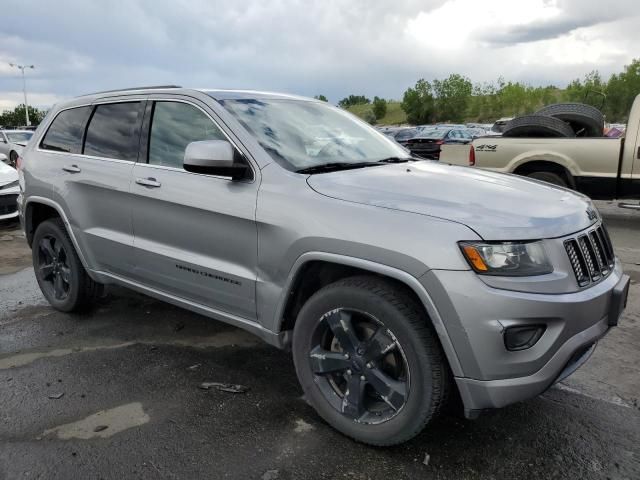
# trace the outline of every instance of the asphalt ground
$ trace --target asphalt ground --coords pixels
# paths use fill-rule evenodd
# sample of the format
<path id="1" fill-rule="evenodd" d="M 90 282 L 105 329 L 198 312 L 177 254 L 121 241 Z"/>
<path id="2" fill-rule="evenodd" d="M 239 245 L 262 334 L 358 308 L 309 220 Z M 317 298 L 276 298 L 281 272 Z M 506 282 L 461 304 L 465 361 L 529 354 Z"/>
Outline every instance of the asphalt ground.
<path id="1" fill-rule="evenodd" d="M 30 266 L 30 252 L 16 225 L 0 225 L 0 479 L 28 478 L 59 479 L 206 479 L 229 478 L 282 479 L 387 479 L 416 478 L 453 479 L 640 478 L 640 215 L 605 203 L 599 203 L 618 253 L 632 279 L 629 304 L 620 324 L 601 341 L 592 358 L 579 371 L 538 398 L 497 410 L 472 421 L 450 414 L 438 419 L 413 441 L 393 448 L 373 448 L 350 441 L 324 423 L 303 400 L 290 355 L 267 345 L 243 331 L 120 288 L 112 288 L 91 313 L 82 316 L 59 313 L 48 306 L 39 291 Z M 238 393 L 200 388 L 204 381 L 237 384 L 249 389 Z"/>

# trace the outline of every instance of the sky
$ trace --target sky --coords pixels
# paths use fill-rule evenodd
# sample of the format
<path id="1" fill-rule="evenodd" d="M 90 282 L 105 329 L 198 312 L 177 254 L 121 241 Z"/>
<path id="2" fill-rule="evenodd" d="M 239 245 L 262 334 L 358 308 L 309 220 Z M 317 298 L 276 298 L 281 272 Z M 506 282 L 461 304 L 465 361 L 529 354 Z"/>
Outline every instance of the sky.
<path id="1" fill-rule="evenodd" d="M 393 0 L 189 0 L 58 0 L 20 0 L 2 8 L 0 27 L 0 111 L 23 102 L 21 73 L 8 63 L 36 65 L 26 73 L 29 104 L 44 108 L 66 98 L 102 90 L 148 85 L 176 84 L 188 87 L 257 89 L 308 95 L 324 94 L 334 103 L 352 93 L 400 100 L 404 91 L 419 79 L 443 78 L 452 73 L 463 74 L 475 82 L 491 81 L 501 77 L 534 85 L 552 84 L 561 87 L 597 68 L 606 79 L 640 54 L 639 10 L 634 0 Z"/>

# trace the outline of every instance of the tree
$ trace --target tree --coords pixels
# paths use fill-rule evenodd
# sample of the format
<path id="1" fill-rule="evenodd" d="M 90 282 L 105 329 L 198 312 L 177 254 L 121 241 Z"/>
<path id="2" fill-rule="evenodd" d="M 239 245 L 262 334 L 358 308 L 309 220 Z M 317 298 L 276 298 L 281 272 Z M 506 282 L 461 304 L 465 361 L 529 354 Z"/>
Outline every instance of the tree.
<path id="1" fill-rule="evenodd" d="M 321 101 L 328 102 L 328 100 L 326 96 L 321 94 L 314 96 L 314 98 Z"/>
<path id="2" fill-rule="evenodd" d="M 379 97 L 375 96 L 373 100 L 373 111 L 376 120 L 379 120 L 385 116 L 387 111 L 387 101 Z"/>
<path id="3" fill-rule="evenodd" d="M 344 98 L 338 102 L 338 105 L 343 108 L 347 108 L 355 105 L 366 104 L 372 103 L 369 99 L 362 95 L 352 95 Z"/>
<path id="4" fill-rule="evenodd" d="M 434 101 L 433 90 L 431 84 L 423 79 L 419 79 L 413 88 L 408 88 L 404 93 L 401 107 L 405 112 L 407 116 L 407 121 L 412 124 L 420 124 L 432 122 L 434 115 Z"/>
<path id="5" fill-rule="evenodd" d="M 10 127 L 24 126 L 26 124 L 25 111 L 25 104 L 19 104 L 13 111 L 5 110 L 0 116 L 0 126 L 5 128 Z M 46 113 L 45 111 L 29 106 L 29 119 L 32 125 L 38 125 L 44 117 Z"/>
<path id="6" fill-rule="evenodd" d="M 466 115 L 466 111 L 470 101 L 473 87 L 469 79 L 458 74 L 452 74 L 444 80 L 433 80 L 433 89 L 435 100 L 435 111 L 436 119 L 445 121 L 462 122 Z"/>

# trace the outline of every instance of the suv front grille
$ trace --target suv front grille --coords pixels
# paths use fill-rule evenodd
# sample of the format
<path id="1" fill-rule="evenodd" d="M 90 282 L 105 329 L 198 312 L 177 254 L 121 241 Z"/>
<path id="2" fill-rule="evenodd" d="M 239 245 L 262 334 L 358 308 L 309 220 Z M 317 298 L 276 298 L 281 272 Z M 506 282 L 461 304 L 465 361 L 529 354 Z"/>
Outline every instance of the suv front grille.
<path id="1" fill-rule="evenodd" d="M 586 233 L 581 234 L 574 238 L 565 241 L 564 245 L 577 281 L 579 286 L 583 287 L 601 280 L 607 276 L 613 269 L 615 260 L 614 254 L 611 242 L 607 232 L 602 224 L 596 228 Z"/>

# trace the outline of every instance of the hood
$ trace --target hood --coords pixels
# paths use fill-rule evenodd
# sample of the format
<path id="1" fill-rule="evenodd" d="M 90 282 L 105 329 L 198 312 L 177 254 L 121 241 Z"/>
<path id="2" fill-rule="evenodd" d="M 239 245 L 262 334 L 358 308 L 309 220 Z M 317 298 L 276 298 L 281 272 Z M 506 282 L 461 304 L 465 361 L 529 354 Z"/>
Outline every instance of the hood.
<path id="1" fill-rule="evenodd" d="M 413 163 L 395 164 L 314 175 L 308 177 L 308 184 L 318 193 L 342 200 L 427 215 L 464 224 L 473 230 L 486 240 L 529 240 L 564 236 L 586 228 L 595 221 L 586 211 L 594 207 L 587 197 L 559 187 L 517 176 L 427 161 Z"/>
<path id="2" fill-rule="evenodd" d="M 18 180 L 18 174 L 17 170 L 1 161 L 0 162 L 0 185 L 4 185 L 4 184 Z"/>

